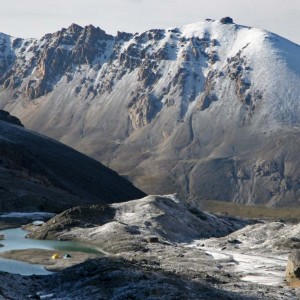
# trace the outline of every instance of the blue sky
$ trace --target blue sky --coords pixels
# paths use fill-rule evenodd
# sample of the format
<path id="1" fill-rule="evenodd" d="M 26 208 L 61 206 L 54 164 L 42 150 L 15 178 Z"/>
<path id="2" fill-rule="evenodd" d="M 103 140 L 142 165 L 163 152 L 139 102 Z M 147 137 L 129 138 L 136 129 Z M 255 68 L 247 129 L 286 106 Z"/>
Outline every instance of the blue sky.
<path id="1" fill-rule="evenodd" d="M 84 25 L 92 24 L 101 28 L 107 32 L 113 34 L 117 31 L 138 32 L 153 28 L 160 28 L 173 27 L 200 21 L 209 18 L 218 19 L 225 16 L 231 16 L 236 23 L 266 29 L 276 33 L 300 44 L 300 5 L 299 0 L 250 0 L 166 0 L 11 0 L 0 2 L 0 31 L 18 37 L 40 37 L 47 33 L 56 31 L 73 23 Z"/>

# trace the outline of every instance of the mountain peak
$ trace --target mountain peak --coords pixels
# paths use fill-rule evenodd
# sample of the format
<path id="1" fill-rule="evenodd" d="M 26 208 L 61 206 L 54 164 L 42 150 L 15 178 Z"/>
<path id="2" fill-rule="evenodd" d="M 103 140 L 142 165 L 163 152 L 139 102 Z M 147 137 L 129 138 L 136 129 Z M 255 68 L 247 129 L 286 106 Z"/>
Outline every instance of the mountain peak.
<path id="1" fill-rule="evenodd" d="M 68 31 L 71 33 L 77 33 L 81 31 L 82 31 L 83 27 L 80 26 L 80 25 L 73 23 L 68 27 Z"/>
<path id="2" fill-rule="evenodd" d="M 98 27 L 96 27 L 90 24 L 90 25 L 85 26 L 83 30 L 84 30 L 84 32 L 90 36 L 94 37 L 96 39 L 113 39 L 113 36 L 106 34 L 106 32 Z"/>

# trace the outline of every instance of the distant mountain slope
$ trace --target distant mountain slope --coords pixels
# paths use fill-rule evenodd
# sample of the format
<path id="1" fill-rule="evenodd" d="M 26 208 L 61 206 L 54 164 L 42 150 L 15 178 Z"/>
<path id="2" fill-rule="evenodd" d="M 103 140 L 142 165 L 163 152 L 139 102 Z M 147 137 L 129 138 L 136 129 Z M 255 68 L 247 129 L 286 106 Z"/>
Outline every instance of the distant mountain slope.
<path id="1" fill-rule="evenodd" d="M 32 39 L 24 40 L 1 34 L 0 83 L 0 106 L 17 115 L 26 126 L 63 142 L 97 159 L 131 179 L 136 185 L 147 192 L 164 194 L 177 192 L 193 201 L 208 199 L 274 206 L 299 205 L 300 193 L 299 133 L 300 113 L 300 46 L 267 31 L 234 24 L 230 17 L 215 21 L 209 20 L 177 28 L 152 30 L 139 34 L 119 33 L 115 36 L 108 35 L 103 31 L 90 25 L 83 28 L 74 24 L 53 34 L 48 34 L 39 40 Z"/>
<path id="2" fill-rule="evenodd" d="M 90 204 L 119 202 L 138 198 L 144 194 L 123 178 L 116 173 L 97 162 L 62 144 L 44 137 L 18 126 L 7 123 L 12 122 L 17 123 L 16 119 L 0 111 L 0 211 L 48 211 L 59 212 L 68 207 L 72 207 L 79 204 Z"/>

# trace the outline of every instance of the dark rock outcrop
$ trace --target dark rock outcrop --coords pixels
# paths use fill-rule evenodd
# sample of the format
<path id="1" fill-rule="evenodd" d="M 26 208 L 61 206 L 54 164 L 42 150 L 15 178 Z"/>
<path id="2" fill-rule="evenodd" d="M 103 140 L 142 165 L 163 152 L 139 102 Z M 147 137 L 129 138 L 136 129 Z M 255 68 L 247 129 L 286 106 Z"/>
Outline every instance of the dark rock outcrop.
<path id="1" fill-rule="evenodd" d="M 9 123 L 23 127 L 24 127 L 20 120 L 16 117 L 11 115 L 6 111 L 2 110 L 0 110 L 0 120 L 2 121 L 9 122 Z"/>
<path id="2" fill-rule="evenodd" d="M 233 19 L 230 17 L 225 17 L 223 18 L 219 21 L 223 24 L 233 24 Z"/>

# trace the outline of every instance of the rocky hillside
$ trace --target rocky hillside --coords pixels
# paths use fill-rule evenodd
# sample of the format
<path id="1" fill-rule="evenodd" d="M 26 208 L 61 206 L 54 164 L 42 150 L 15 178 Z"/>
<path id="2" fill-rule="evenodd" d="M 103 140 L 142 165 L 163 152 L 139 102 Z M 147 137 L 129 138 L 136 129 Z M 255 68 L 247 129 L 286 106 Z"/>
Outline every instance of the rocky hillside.
<path id="1" fill-rule="evenodd" d="M 119 33 L 114 37 L 91 25 L 83 28 L 74 24 L 53 34 L 48 34 L 39 40 L 14 38 L 4 34 L 0 35 L 0 106 L 17 115 L 26 126 L 59 140 L 97 159 L 132 180 L 135 184 L 146 192 L 163 194 L 176 192 L 192 201 L 208 199 L 274 206 L 298 206 L 300 193 L 299 127 L 300 117 L 299 99 L 300 95 L 300 46 L 267 31 L 234 24 L 230 17 L 215 21 L 209 20 L 177 28 L 151 30 L 140 34 Z"/>
<path id="2" fill-rule="evenodd" d="M 64 145 L 25 129 L 17 118 L 11 116 L 4 111 L 0 111 L 0 211 L 40 211 L 59 212 L 74 205 L 119 202 L 139 198 L 145 194 L 136 188 L 129 182 L 101 164 L 74 150 Z"/>
<path id="3" fill-rule="evenodd" d="M 144 198 L 121 203 L 117 203 L 106 205 L 90 205 L 75 207 L 70 209 L 51 219 L 40 227 L 34 227 L 32 232 L 29 237 L 40 239 L 74 240 L 95 245 L 99 247 L 107 252 L 117 254 L 135 251 L 147 252 L 149 247 L 149 243 L 169 244 L 188 243 L 197 239 L 224 236 L 234 231 L 243 227 L 248 222 L 226 217 L 222 218 L 204 212 L 183 203 L 174 195 L 169 195 L 165 196 L 148 196 Z"/>

